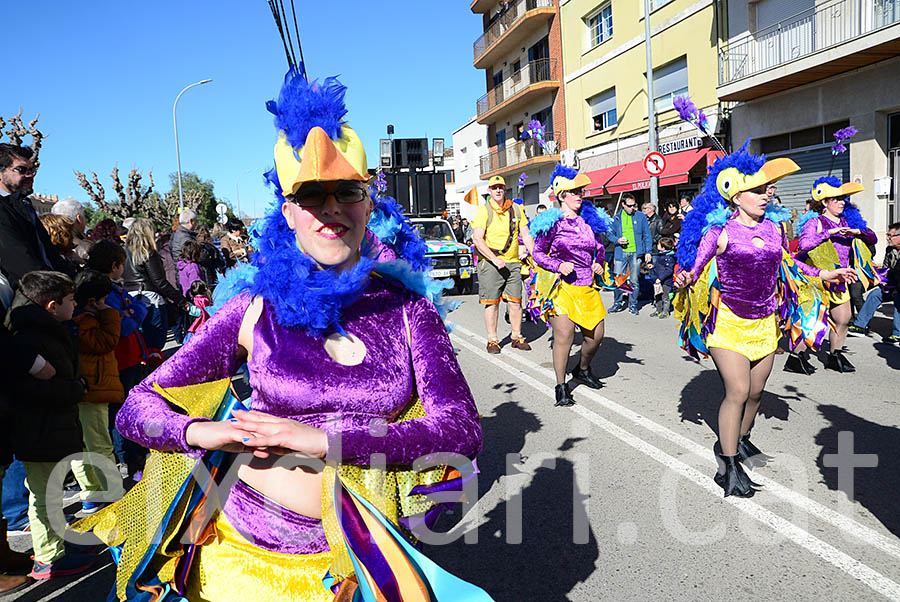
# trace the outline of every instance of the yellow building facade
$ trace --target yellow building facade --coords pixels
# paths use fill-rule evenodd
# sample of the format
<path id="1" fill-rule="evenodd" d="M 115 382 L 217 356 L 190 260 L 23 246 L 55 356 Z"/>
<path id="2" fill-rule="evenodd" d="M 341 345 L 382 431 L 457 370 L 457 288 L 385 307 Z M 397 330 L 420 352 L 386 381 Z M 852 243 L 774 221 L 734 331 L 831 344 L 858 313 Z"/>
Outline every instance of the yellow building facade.
<path id="1" fill-rule="evenodd" d="M 595 197 L 611 197 L 626 190 L 635 194 L 639 200 L 648 196 L 649 182 L 627 164 L 641 161 L 648 151 L 647 89 L 643 0 L 569 0 L 560 4 L 568 148 L 575 150 L 577 166 L 584 172 L 593 173 L 591 191 Z M 651 3 L 650 19 L 658 141 L 667 161 L 668 178 L 660 178 L 660 202 L 676 200 L 679 195 L 695 193 L 706 170 L 709 140 L 700 138 L 694 128 L 680 121 L 671 103 L 675 96 L 686 94 L 708 115 L 712 129 L 719 123 L 717 42 L 721 34 L 713 0 L 656 0 Z"/>

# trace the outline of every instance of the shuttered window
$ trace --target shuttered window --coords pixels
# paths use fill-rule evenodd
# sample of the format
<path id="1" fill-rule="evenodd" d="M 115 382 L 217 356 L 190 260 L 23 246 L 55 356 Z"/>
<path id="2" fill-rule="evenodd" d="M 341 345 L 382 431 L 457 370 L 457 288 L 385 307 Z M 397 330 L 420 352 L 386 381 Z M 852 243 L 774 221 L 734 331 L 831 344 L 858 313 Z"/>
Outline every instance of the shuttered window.
<path id="1" fill-rule="evenodd" d="M 688 83 L 687 60 L 685 56 L 673 62 L 654 70 L 653 74 L 654 80 L 654 92 L 655 110 L 659 113 L 673 108 L 673 97 L 680 95 L 688 94 Z"/>
<path id="2" fill-rule="evenodd" d="M 813 183 L 817 178 L 828 175 L 831 167 L 831 175 L 838 177 L 844 182 L 850 181 L 850 158 L 851 149 L 834 157 L 834 163 L 832 168 L 832 155 L 830 147 L 821 148 L 800 152 L 788 152 L 768 155 L 766 158 L 787 157 L 795 161 L 801 169 L 796 173 L 786 177 L 776 183 L 776 194 L 786 207 L 797 210 L 798 214 L 802 214 L 805 210 L 805 203 L 810 197 L 810 193 Z"/>

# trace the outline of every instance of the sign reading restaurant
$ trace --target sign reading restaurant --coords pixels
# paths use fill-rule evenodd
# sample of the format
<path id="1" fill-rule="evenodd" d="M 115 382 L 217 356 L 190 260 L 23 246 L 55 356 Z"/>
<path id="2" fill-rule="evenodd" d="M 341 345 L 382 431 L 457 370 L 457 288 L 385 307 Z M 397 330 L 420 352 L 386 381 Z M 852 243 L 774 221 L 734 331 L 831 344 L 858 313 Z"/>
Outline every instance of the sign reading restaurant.
<path id="1" fill-rule="evenodd" d="M 702 147 L 702 138 L 695 136 L 691 137 L 658 144 L 658 152 L 662 154 L 671 154 L 687 150 L 697 149 Z"/>

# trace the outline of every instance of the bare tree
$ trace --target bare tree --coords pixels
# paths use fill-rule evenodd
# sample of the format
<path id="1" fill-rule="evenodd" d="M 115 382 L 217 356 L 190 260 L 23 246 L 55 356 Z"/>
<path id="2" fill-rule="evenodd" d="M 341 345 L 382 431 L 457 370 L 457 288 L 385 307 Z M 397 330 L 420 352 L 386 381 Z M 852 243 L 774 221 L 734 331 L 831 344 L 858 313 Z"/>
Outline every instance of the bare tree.
<path id="1" fill-rule="evenodd" d="M 161 231 L 170 228 L 179 211 L 179 204 L 177 195 L 170 193 L 163 196 L 153 190 L 154 185 L 152 171 L 148 172 L 149 186 L 141 186 L 142 174 L 136 169 L 131 169 L 124 185 L 120 179 L 118 167 L 114 167 L 111 173 L 112 187 L 116 194 L 115 200 L 106 200 L 105 190 L 97 174 L 91 170 L 91 182 L 83 172 L 74 171 L 78 182 L 98 208 L 116 219 L 121 220 L 130 217 L 145 217 L 151 219 Z M 185 206 L 189 207 L 197 205 L 201 200 L 199 193 L 185 195 Z"/>
<path id="2" fill-rule="evenodd" d="M 21 107 L 18 113 L 7 122 L 0 116 L 0 139 L 4 133 L 3 129 L 8 123 L 10 127 L 6 130 L 5 134 L 9 139 L 10 143 L 16 146 L 21 146 L 25 136 L 32 136 L 32 142 L 29 147 L 33 152 L 33 161 L 36 167 L 39 166 L 39 154 L 43 138 L 46 136 L 36 128 L 39 117 L 38 113 L 26 128 L 22 121 L 22 110 Z"/>

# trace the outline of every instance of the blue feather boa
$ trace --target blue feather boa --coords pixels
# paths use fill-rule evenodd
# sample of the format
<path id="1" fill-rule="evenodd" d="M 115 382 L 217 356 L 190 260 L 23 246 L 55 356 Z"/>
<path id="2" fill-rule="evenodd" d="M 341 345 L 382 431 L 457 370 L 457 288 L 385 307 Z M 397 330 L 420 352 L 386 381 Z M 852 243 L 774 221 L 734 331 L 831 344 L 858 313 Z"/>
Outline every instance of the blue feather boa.
<path id="1" fill-rule="evenodd" d="M 589 226 L 597 237 L 608 231 L 610 219 L 605 212 L 600 213 L 592 203 L 586 201 L 582 203 L 578 213 Z M 532 237 L 536 237 L 547 233 L 563 216 L 562 209 L 554 208 L 546 211 L 537 216 L 531 221 L 529 231 Z"/>
<path id="2" fill-rule="evenodd" d="M 850 228 L 862 230 L 868 229 L 866 220 L 862 217 L 858 207 L 848 201 L 847 201 L 842 215 L 846 220 Z"/>
<path id="3" fill-rule="evenodd" d="M 802 214 L 798 219 L 797 228 L 797 232 L 802 232 L 803 229 L 806 223 L 815 218 L 819 217 L 820 214 L 812 210 L 809 210 Z"/>
<path id="4" fill-rule="evenodd" d="M 431 263 L 423 256 L 426 248 L 392 199 L 379 200 L 373 212 L 374 222 L 369 221 L 374 233 L 380 232 L 385 237 L 384 242 L 393 248 L 399 261 L 377 263 L 371 256 L 371 244 L 364 243 L 359 262 L 346 272 L 320 266 L 301 250 L 281 211 L 284 201 L 274 168 L 264 175 L 274 188 L 276 198 L 263 217 L 251 226 L 251 242 L 257 251 L 249 264 L 241 264 L 225 272 L 214 292 L 214 310 L 236 295 L 245 292 L 265 298 L 274 308 L 277 321 L 283 326 L 300 328 L 317 337 L 328 331 L 344 332 L 341 323 L 344 308 L 360 298 L 373 271 L 427 298 L 434 303 L 443 317 L 457 305 L 442 300 L 441 292 L 453 284 L 435 281 L 426 273 Z"/>
<path id="5" fill-rule="evenodd" d="M 780 224 L 791 219 L 791 211 L 784 206 L 773 203 L 769 203 L 766 208 L 765 213 L 765 218 L 770 220 L 777 224 Z"/>

